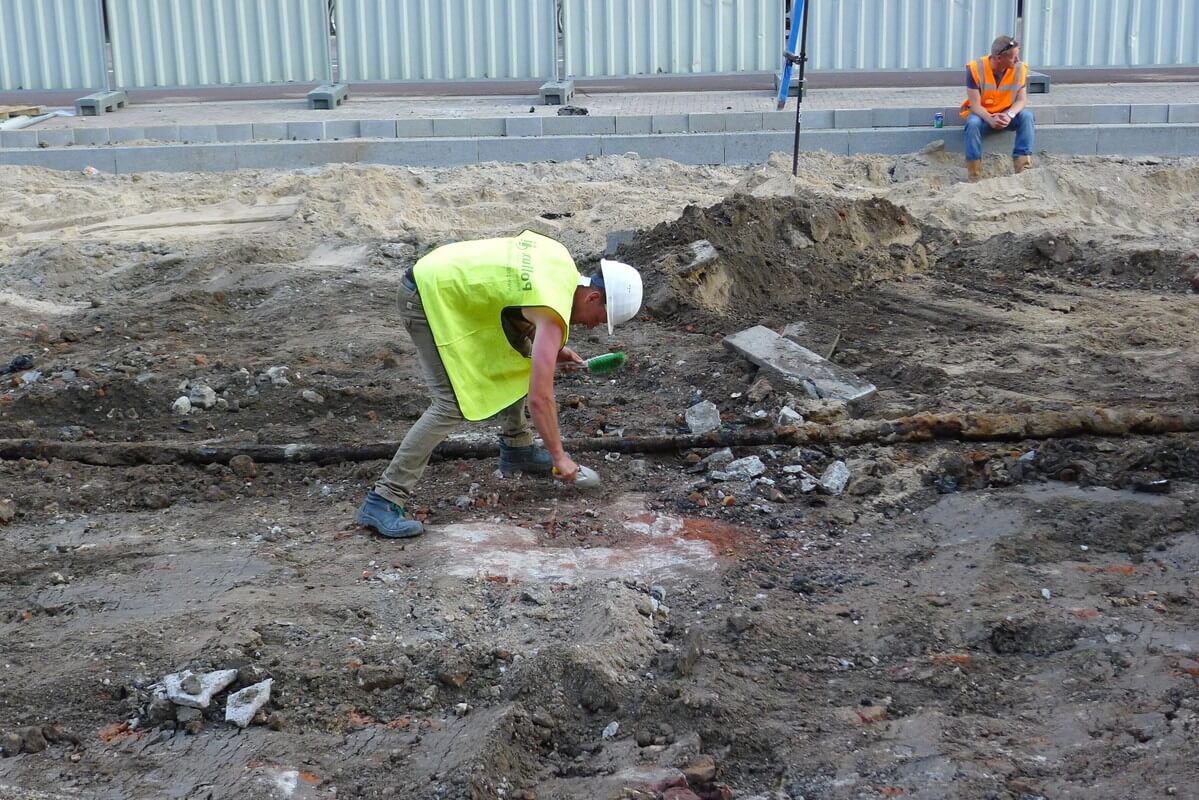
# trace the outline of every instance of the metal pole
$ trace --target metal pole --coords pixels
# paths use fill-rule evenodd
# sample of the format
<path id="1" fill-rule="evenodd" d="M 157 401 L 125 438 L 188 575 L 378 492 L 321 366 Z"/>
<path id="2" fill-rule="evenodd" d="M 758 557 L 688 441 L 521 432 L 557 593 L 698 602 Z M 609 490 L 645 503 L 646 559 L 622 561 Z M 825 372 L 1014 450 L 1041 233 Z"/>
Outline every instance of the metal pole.
<path id="1" fill-rule="evenodd" d="M 793 157 L 793 177 L 798 175 L 798 160 L 802 122 L 802 104 L 805 88 L 805 75 L 807 55 L 807 33 L 809 8 L 812 0 L 796 0 L 802 4 L 801 19 L 800 49 L 798 55 L 793 52 L 786 53 L 787 61 L 798 63 L 799 68 L 796 118 Z"/>

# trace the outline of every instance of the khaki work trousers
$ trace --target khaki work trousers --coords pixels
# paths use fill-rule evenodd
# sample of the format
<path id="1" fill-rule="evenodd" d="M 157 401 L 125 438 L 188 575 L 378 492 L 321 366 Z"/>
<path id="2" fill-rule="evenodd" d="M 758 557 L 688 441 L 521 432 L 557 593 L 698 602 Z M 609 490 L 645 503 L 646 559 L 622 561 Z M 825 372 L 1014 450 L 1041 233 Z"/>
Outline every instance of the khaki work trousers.
<path id="1" fill-rule="evenodd" d="M 429 407 L 409 430 L 389 465 L 373 489 L 379 494 L 397 505 L 407 505 L 413 489 L 425 470 L 433 450 L 465 421 L 431 332 L 418 292 L 405 283 L 400 287 L 398 302 L 402 322 L 416 349 L 424 382 L 431 399 Z M 526 447 L 534 443 L 534 434 L 525 415 L 527 396 L 495 415 L 501 426 L 500 440 L 509 447 Z"/>

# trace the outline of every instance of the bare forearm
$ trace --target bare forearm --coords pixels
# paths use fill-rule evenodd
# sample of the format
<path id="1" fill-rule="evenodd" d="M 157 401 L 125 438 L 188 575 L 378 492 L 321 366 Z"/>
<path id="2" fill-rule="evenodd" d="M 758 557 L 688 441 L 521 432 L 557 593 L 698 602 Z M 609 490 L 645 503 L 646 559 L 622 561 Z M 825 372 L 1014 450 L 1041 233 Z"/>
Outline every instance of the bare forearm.
<path id="1" fill-rule="evenodd" d="M 547 397 L 531 394 L 529 400 L 529 408 L 533 423 L 541 438 L 546 449 L 552 457 L 559 457 L 565 454 L 561 439 L 558 421 L 558 408 L 552 393 Z"/>

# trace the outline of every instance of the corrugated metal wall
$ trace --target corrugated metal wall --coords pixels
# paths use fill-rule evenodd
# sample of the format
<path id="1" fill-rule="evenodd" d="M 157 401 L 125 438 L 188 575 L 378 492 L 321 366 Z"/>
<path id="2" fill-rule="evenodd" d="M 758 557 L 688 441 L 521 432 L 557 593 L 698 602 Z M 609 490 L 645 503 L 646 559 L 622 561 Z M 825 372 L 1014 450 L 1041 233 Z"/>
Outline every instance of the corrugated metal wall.
<path id="1" fill-rule="evenodd" d="M 101 89 L 107 84 L 100 0 L 0 0 L 0 91 L 28 90 Z"/>
<path id="2" fill-rule="evenodd" d="M 553 78 L 557 44 L 554 0 L 338 0 L 336 7 L 338 60 L 341 81 L 393 81 L 483 79 L 544 79 Z"/>
<path id="3" fill-rule="evenodd" d="M 228 85 L 328 81 L 331 77 L 328 19 L 326 0 L 114 0 L 107 0 L 115 86 L 121 88 Z"/>
<path id="4" fill-rule="evenodd" d="M 816 70 L 875 70 L 942 69 L 962 67 L 970 60 L 989 51 L 991 41 L 1001 33 L 1015 34 L 1016 0 L 815 0 L 809 9 L 809 68 Z"/>
<path id="5" fill-rule="evenodd" d="M 783 0 L 563 0 L 565 70 L 568 77 L 630 76 L 635 75 L 758 72 L 780 69 L 784 36 Z"/>
<path id="6" fill-rule="evenodd" d="M 1026 4 L 1026 37 L 1021 56 L 1029 63 L 1038 67 L 1079 66 L 1112 67 L 1162 65 L 1199 65 L 1199 0 L 1109 0 L 1098 4 L 1089 0 L 1029 0 Z"/>

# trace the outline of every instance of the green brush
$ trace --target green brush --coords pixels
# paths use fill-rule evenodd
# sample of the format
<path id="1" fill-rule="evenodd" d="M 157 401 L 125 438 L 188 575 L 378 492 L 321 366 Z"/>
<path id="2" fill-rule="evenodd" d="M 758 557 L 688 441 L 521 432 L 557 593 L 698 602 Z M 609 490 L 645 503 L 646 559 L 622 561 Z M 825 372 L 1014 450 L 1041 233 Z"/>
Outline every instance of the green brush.
<path id="1" fill-rule="evenodd" d="M 626 363 L 626 357 L 625 353 L 621 351 L 596 356 L 586 360 L 585 364 L 590 374 L 598 376 L 605 376 L 613 373 L 619 370 Z"/>

